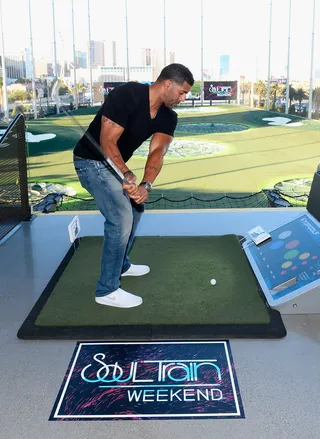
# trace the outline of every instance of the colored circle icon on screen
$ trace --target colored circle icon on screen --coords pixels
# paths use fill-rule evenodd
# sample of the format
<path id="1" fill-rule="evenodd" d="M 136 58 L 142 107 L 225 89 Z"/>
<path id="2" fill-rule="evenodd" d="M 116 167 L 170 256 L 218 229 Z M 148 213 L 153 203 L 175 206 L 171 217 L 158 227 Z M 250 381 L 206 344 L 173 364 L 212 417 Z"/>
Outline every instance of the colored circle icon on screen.
<path id="1" fill-rule="evenodd" d="M 279 233 L 278 239 L 285 239 L 289 237 L 290 235 L 291 237 L 292 232 L 290 231 L 286 231 L 282 232 L 280 235 Z"/>
<path id="2" fill-rule="evenodd" d="M 310 257 L 310 253 L 302 253 L 299 257 L 300 260 L 304 260 L 309 258 Z"/>
<path id="3" fill-rule="evenodd" d="M 296 257 L 299 253 L 299 251 L 297 250 L 291 250 L 287 252 L 284 256 L 285 259 L 292 259 Z"/>
<path id="4" fill-rule="evenodd" d="M 273 242 L 270 246 L 271 251 L 272 250 L 276 250 L 282 247 L 283 247 L 284 243 L 283 241 L 277 241 Z"/>
<path id="5" fill-rule="evenodd" d="M 285 248 L 289 249 L 293 249 L 297 247 L 300 243 L 301 242 L 297 240 L 293 240 L 286 244 Z"/>
<path id="6" fill-rule="evenodd" d="M 288 261 L 284 263 L 283 262 L 282 267 L 284 269 L 289 268 L 292 264 L 292 262 L 290 261 Z"/>

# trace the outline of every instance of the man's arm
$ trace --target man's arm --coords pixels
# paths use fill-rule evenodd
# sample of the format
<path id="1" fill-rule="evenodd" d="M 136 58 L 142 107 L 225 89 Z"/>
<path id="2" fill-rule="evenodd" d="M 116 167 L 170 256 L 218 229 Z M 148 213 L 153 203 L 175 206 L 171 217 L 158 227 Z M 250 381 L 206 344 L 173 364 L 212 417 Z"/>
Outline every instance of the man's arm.
<path id="1" fill-rule="evenodd" d="M 163 159 L 169 147 L 169 146 L 173 139 L 173 137 L 166 134 L 160 133 L 155 133 L 152 138 L 150 144 L 149 153 L 145 168 L 144 176 L 142 181 L 147 181 L 151 183 L 154 182 L 162 167 L 163 163 Z"/>
<path id="2" fill-rule="evenodd" d="M 122 173 L 128 171 L 128 168 L 124 162 L 120 153 L 117 143 L 124 130 L 124 128 L 103 115 L 102 117 L 101 124 L 100 140 L 100 144 L 102 148 L 105 153 L 114 163 Z"/>
<path id="3" fill-rule="evenodd" d="M 136 186 L 136 176 L 128 168 L 123 160 L 118 147 L 117 142 L 124 130 L 124 128 L 114 122 L 110 119 L 102 115 L 101 125 L 100 140 L 100 144 L 102 148 L 105 153 L 113 162 L 117 167 L 125 176 L 130 185 L 122 183 L 122 187 L 128 192 L 129 196 L 130 196 L 139 190 Z"/>
<path id="4" fill-rule="evenodd" d="M 149 153 L 147 161 L 145 168 L 144 176 L 142 182 L 148 182 L 153 183 L 162 168 L 164 155 L 165 155 L 173 138 L 173 137 L 166 134 L 160 133 L 155 133 L 152 138 L 150 144 Z M 140 204 L 145 202 L 148 198 L 148 191 L 143 185 L 139 185 L 138 189 L 131 197 L 136 203 Z"/>

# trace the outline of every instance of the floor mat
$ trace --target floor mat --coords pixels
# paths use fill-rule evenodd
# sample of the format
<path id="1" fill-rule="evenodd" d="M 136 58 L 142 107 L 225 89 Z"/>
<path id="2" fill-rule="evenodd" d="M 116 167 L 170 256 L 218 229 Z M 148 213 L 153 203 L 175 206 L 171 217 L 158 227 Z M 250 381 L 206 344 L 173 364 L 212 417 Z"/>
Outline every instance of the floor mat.
<path id="1" fill-rule="evenodd" d="M 137 237 L 130 254 L 131 263 L 149 264 L 151 270 L 149 274 L 139 277 L 126 277 L 121 279 L 121 288 L 143 297 L 143 304 L 137 308 L 123 309 L 98 305 L 94 300 L 94 291 L 100 272 L 100 263 L 102 248 L 102 237 L 86 237 L 76 241 L 76 245 L 72 246 L 43 293 L 18 332 L 18 337 L 26 339 L 90 339 L 100 337 L 112 340 L 130 340 L 142 339 L 149 340 L 182 338 L 187 339 L 204 339 L 221 337 L 236 338 L 281 338 L 287 334 L 279 313 L 268 306 L 260 290 L 253 273 L 236 235 L 185 237 Z M 216 286 L 209 283 L 212 278 L 217 280 Z"/>

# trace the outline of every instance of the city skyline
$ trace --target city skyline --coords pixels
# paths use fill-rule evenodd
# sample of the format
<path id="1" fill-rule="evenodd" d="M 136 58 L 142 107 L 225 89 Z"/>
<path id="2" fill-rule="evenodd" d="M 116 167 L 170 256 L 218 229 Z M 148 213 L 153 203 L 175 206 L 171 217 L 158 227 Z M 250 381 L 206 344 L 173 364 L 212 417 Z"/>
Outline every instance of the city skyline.
<path id="1" fill-rule="evenodd" d="M 121 81 L 125 80 L 125 74 L 126 66 L 118 66 L 116 63 L 116 44 L 113 40 L 110 45 L 112 50 L 108 55 L 108 48 L 104 48 L 104 41 L 92 41 L 88 45 L 88 52 L 75 50 L 75 65 L 77 72 L 77 79 L 79 73 L 82 78 L 86 77 L 85 82 L 89 83 L 89 47 L 91 51 L 92 69 L 95 78 L 104 74 L 103 71 L 111 71 L 109 72 L 121 71 Z M 143 48 L 141 51 L 141 59 L 139 64 L 135 65 L 130 64 L 130 71 L 138 73 L 139 80 L 154 81 L 160 73 L 162 67 L 157 60 L 161 57 L 158 52 L 150 48 Z M 7 82 L 11 83 L 20 78 L 32 79 L 31 67 L 30 50 L 26 49 L 21 55 L 6 55 L 6 60 Z M 55 67 L 53 61 L 49 62 L 44 58 L 37 58 L 35 61 L 35 75 L 37 78 L 43 76 L 55 77 Z M 70 59 L 57 63 L 57 75 L 60 77 L 69 78 L 73 69 L 73 63 Z M 174 62 L 175 56 L 175 52 L 170 52 L 170 62 Z M 2 76 L 2 63 L 0 54 L 0 76 Z M 148 75 L 144 78 L 142 74 L 143 71 Z M 136 74 L 132 80 L 138 80 Z M 117 81 L 114 78 L 105 80 Z M 144 69 L 144 67 L 150 67 L 150 69 Z M 77 82 L 84 82 L 82 79 Z M 106 63 L 105 60 L 111 61 Z"/>
<path id="2" fill-rule="evenodd" d="M 236 77 L 241 74 L 246 76 L 248 80 L 267 77 L 269 30 L 269 0 L 244 0 L 240 3 L 231 0 L 217 1 L 204 0 L 203 30 L 204 34 L 204 69 L 210 69 L 215 77 L 220 77 L 220 55 L 230 55 L 230 74 Z M 167 64 L 171 51 L 175 53 L 175 62 L 180 62 L 188 66 L 193 72 L 196 78 L 200 79 L 200 30 L 201 18 L 200 3 L 194 8 L 194 2 L 178 0 L 166 0 L 166 24 Z M 141 50 L 147 48 L 157 51 L 162 58 L 158 63 L 163 63 L 163 0 L 149 0 L 149 9 L 143 8 L 143 27 L 139 23 L 141 15 L 136 12 L 144 5 L 143 0 L 128 0 L 129 60 L 131 65 L 141 65 Z M 96 41 L 104 41 L 108 44 L 116 43 L 117 66 L 125 66 L 125 16 L 124 1 L 114 4 L 99 0 L 91 0 L 91 40 Z M 302 7 L 299 0 L 292 0 L 291 51 L 290 78 L 307 80 L 310 76 L 312 0 L 305 0 Z M 271 67 L 271 76 L 279 77 L 286 75 L 288 36 L 288 7 L 289 1 L 273 0 Z M 32 14 L 34 53 L 35 59 L 44 58 L 49 63 L 53 61 L 52 0 L 31 0 Z M 14 16 L 15 27 L 19 29 L 19 38 L 9 38 L 12 24 L 12 10 L 9 0 L 2 0 L 4 36 L 6 56 L 23 52 L 29 45 L 28 1 L 24 0 L 15 0 L 15 9 L 19 9 L 19 16 Z M 58 61 L 73 60 L 71 30 L 71 2 L 64 0 L 55 0 L 57 47 Z M 75 44 L 77 52 L 87 52 L 88 35 L 87 30 L 88 19 L 87 0 L 75 0 Z M 316 55 L 319 51 L 319 36 L 316 31 L 320 26 L 320 8 L 317 1 L 315 21 L 316 34 L 314 51 L 315 55 L 314 66 L 318 69 L 320 61 Z"/>

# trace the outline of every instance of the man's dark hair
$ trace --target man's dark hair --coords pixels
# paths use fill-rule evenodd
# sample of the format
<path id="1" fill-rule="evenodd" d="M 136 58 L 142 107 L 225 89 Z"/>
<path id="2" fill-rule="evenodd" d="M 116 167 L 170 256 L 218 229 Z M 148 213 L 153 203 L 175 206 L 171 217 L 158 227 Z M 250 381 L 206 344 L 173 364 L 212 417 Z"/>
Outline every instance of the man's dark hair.
<path id="1" fill-rule="evenodd" d="M 157 82 L 162 82 L 166 80 L 171 80 L 175 82 L 180 85 L 183 85 L 184 82 L 186 82 L 191 86 L 195 85 L 194 84 L 194 80 L 193 76 L 191 72 L 188 68 L 181 64 L 175 63 L 174 63 L 165 67 L 161 72 L 158 78 L 157 77 Z"/>

